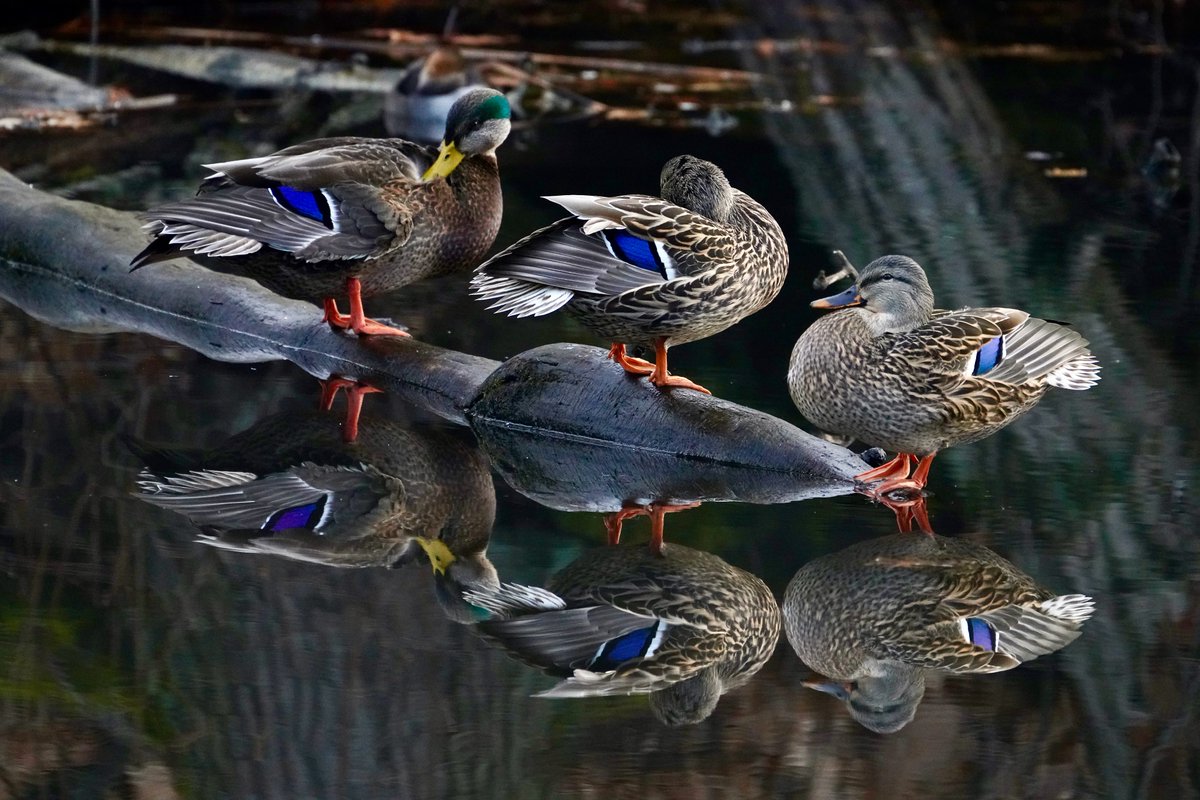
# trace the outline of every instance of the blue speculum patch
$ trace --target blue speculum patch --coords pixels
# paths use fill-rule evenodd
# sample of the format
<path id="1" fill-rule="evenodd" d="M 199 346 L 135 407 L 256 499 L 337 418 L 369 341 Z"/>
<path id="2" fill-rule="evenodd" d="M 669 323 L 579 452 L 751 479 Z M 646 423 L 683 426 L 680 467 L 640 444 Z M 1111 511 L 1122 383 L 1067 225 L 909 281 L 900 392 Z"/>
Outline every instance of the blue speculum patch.
<path id="1" fill-rule="evenodd" d="M 653 638 L 658 625 L 654 625 L 647 628 L 637 630 L 626 634 L 616 639 L 610 640 L 604 647 L 599 655 L 591 665 L 592 669 L 611 669 L 626 661 L 643 656 L 646 652 Z"/>
<path id="2" fill-rule="evenodd" d="M 656 251 L 651 243 L 622 230 L 608 230 L 603 232 L 616 254 L 625 261 L 638 267 L 663 274 L 663 267 Z"/>
<path id="3" fill-rule="evenodd" d="M 326 498 L 322 497 L 315 502 L 280 510 L 274 513 L 263 526 L 263 530 L 276 531 L 299 528 L 308 529 L 314 528 L 320 520 L 326 503 Z"/>
<path id="4" fill-rule="evenodd" d="M 318 191 L 308 191 L 286 186 L 279 186 L 270 188 L 271 194 L 280 205 L 290 211 L 310 218 L 322 223 L 328 227 L 332 227 L 329 205 L 323 194 Z"/>
<path id="5" fill-rule="evenodd" d="M 973 372 L 974 375 L 983 375 L 995 367 L 1000 362 L 1002 354 L 1002 345 L 1003 341 L 1002 337 L 996 337 L 983 345 L 976 355 L 976 363 Z"/>
<path id="6" fill-rule="evenodd" d="M 967 622 L 968 634 L 970 638 L 970 642 L 975 645 L 990 651 L 995 651 L 995 634 L 993 628 L 986 622 L 980 619 L 970 618 Z"/>

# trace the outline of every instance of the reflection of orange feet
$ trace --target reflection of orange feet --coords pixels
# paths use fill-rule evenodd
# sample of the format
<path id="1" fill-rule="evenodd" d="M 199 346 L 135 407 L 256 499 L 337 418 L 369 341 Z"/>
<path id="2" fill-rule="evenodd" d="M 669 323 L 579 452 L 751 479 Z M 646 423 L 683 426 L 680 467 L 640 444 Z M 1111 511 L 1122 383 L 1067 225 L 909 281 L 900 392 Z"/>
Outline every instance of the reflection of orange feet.
<path id="1" fill-rule="evenodd" d="M 608 544 L 615 545 L 619 543 L 624 521 L 642 515 L 651 516 L 651 534 L 650 547 L 652 552 L 661 555 L 664 547 L 663 537 L 666 514 L 698 507 L 700 502 L 696 501 L 684 504 L 673 504 L 654 502 L 648 505 L 625 504 L 620 511 L 610 513 L 605 516 L 605 522 Z"/>
<path id="2" fill-rule="evenodd" d="M 643 359 L 627 356 L 625 344 L 613 343 L 608 353 L 608 357 L 628 372 L 637 375 L 650 375 L 654 370 L 654 364 Z"/>
<path id="3" fill-rule="evenodd" d="M 610 546 L 619 544 L 622 531 L 623 522 L 628 519 L 649 513 L 647 507 L 634 504 L 627 504 L 619 511 L 606 514 L 604 520 L 607 536 L 607 542 Z"/>
<path id="4" fill-rule="evenodd" d="M 359 335 L 376 335 L 410 337 L 411 335 L 406 331 L 383 324 L 366 317 L 362 305 L 360 281 L 356 278 L 347 278 L 347 287 L 350 303 L 350 314 L 346 315 L 340 313 L 335 299 L 329 296 L 323 300 L 324 315 L 323 320 L 335 328 L 348 329 Z"/>
<path id="5" fill-rule="evenodd" d="M 888 482 L 895 484 L 889 489 L 883 486 L 870 488 L 861 485 L 856 491 L 867 496 L 892 510 L 895 515 L 899 531 L 903 533 L 911 532 L 915 523 L 920 531 L 927 534 L 933 533 L 927 512 L 925 494 L 911 479 L 905 478 Z"/>
<path id="6" fill-rule="evenodd" d="M 685 504 L 668 504 L 655 502 L 650 505 L 649 512 L 651 519 L 651 538 L 649 546 L 652 552 L 661 556 L 664 548 L 664 536 L 665 514 L 681 511 L 697 507 L 701 504 L 698 500 Z"/>
<path id="7" fill-rule="evenodd" d="M 329 411 L 339 391 L 344 388 L 347 393 L 347 407 L 346 416 L 343 426 L 343 440 L 348 443 L 356 441 L 358 434 L 358 425 L 363 402 L 363 398 L 366 394 L 383 392 L 380 389 L 335 375 L 331 375 L 328 379 L 322 382 L 322 391 L 320 405 L 322 411 Z"/>

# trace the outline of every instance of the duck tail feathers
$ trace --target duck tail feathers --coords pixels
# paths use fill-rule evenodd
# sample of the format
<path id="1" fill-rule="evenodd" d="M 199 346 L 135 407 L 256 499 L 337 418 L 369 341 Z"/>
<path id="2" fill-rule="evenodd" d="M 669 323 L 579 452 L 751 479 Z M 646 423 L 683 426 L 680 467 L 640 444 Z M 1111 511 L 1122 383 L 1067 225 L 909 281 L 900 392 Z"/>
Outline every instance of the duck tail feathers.
<path id="1" fill-rule="evenodd" d="M 560 610 L 566 607 L 565 601 L 554 593 L 540 587 L 508 583 L 504 583 L 493 589 L 472 589 L 464 592 L 463 597 L 469 603 L 500 617 L 509 617 L 516 613 L 541 610 Z"/>
<path id="2" fill-rule="evenodd" d="M 1023 663 L 1058 650 L 1078 638 L 1083 623 L 1091 616 L 1094 606 L 1091 598 L 1081 595 L 1066 595 L 1028 606 L 1018 605 L 1004 607 L 976 616 L 988 624 L 995 632 L 994 650 Z"/>
<path id="3" fill-rule="evenodd" d="M 1099 363 L 1088 348 L 1088 342 L 1077 331 L 1063 325 L 1031 316 L 1027 321 L 1005 337 L 1005 353 L 1001 364 L 986 376 L 993 380 L 1039 380 L 1060 388 L 1083 390 L 1095 385 L 1099 379 Z"/>

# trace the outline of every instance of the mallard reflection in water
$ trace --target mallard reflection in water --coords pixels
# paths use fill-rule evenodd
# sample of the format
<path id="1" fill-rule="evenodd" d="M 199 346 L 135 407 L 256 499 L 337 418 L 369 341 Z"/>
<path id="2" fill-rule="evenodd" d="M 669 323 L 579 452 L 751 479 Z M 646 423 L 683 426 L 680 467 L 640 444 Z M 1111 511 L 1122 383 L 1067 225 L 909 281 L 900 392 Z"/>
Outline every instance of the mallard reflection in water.
<path id="1" fill-rule="evenodd" d="M 491 613 L 492 617 L 476 626 L 483 636 L 520 660 L 564 680 L 538 696 L 556 698 L 648 694 L 653 715 L 668 726 L 695 723 L 709 717 L 722 694 L 745 683 L 766 663 L 779 640 L 780 610 L 766 585 L 758 577 L 732 566 L 714 555 L 672 544 L 657 555 L 644 546 L 613 546 L 588 551 L 553 577 L 547 588 L 504 584 L 496 591 L 468 591 L 466 599 Z"/>
<path id="2" fill-rule="evenodd" d="M 642 195 L 614 196 L 569 195 L 549 197 L 574 215 L 531 234 L 480 266 L 472 282 L 473 294 L 495 311 L 518 317 L 541 316 L 565 307 L 593 332 L 611 342 L 610 357 L 632 375 L 647 375 L 655 386 L 708 390 L 667 370 L 667 348 L 717 334 L 768 304 L 782 288 L 788 265 L 787 245 L 779 225 L 762 205 L 733 187 L 715 164 L 685 154 L 669 160 L 661 172 L 661 198 Z M 626 355 L 626 345 L 654 347 L 655 363 Z"/>
<path id="3" fill-rule="evenodd" d="M 1072 329 L 1010 308 L 968 308 L 955 311 L 935 310 L 933 294 L 922 268 L 909 257 L 891 255 L 875 260 L 864 269 L 853 287 L 837 295 L 813 302 L 815 308 L 840 309 L 817 320 L 799 338 L 792 353 L 787 378 L 791 397 L 802 414 L 816 426 L 897 453 L 891 462 L 856 476 L 861 482 L 883 480 L 876 492 L 881 495 L 896 488 L 924 488 L 933 457 L 946 447 L 978 440 L 999 430 L 1035 406 L 1050 386 L 1081 391 L 1097 384 L 1099 367 L 1084 338 Z M 919 457 L 919 463 L 909 478 L 910 464 Z"/>
<path id="4" fill-rule="evenodd" d="M 831 679 L 806 684 L 842 699 L 854 719 L 874 732 L 896 732 L 911 721 L 924 694 L 926 670 L 960 673 L 996 673 L 1055 651 L 1075 640 L 1093 611 L 1093 600 L 1083 595 L 1056 595 L 987 548 L 965 541 L 932 535 L 899 534 L 863 542 L 809 563 L 798 571 L 786 590 L 782 613 L 787 637 L 796 653 L 807 666 Z"/>
<path id="5" fill-rule="evenodd" d="M 398 567 L 425 554 L 433 569 L 439 602 L 450 617 L 470 622 L 471 610 L 460 598 L 464 588 L 490 589 L 499 586 L 496 571 L 486 554 L 495 515 L 495 493 L 486 459 L 462 437 L 440 428 L 406 427 L 390 421 L 372 420 L 363 425 L 355 443 L 344 442 L 336 416 L 318 412 L 286 412 L 269 417 L 209 450 L 156 449 L 132 440 L 128 445 L 146 464 L 138 477 L 138 498 L 185 516 L 201 530 L 201 541 L 228 550 L 271 555 L 335 567 Z"/>
<path id="6" fill-rule="evenodd" d="M 247 275 L 281 295 L 323 303 L 328 323 L 360 334 L 407 335 L 404 331 L 365 318 L 361 298 L 396 289 L 423 278 L 475 267 L 491 245 L 500 226 L 502 203 L 496 151 L 510 131 L 510 107 L 504 95 L 491 89 L 476 89 L 460 97 L 450 110 L 439 150 L 400 139 L 341 137 L 312 140 L 269 155 L 208 165 L 213 171 L 195 197 L 154 208 L 143 215 L 154 240 L 132 260 L 133 269 L 186 254 L 219 271 Z M 335 298 L 344 291 L 350 296 L 350 314 L 340 313 Z"/>

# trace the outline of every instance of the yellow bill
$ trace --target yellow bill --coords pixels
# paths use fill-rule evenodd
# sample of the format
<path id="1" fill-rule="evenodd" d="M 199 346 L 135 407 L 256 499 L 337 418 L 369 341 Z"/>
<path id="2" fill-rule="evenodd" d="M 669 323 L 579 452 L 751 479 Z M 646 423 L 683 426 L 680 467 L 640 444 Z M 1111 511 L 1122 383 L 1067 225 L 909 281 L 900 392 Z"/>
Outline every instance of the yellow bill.
<path id="1" fill-rule="evenodd" d="M 452 173 L 462 160 L 464 156 L 453 143 L 447 143 L 443 141 L 440 145 L 438 157 L 422 176 L 422 180 L 427 182 L 436 177 L 445 177 Z"/>
<path id="2" fill-rule="evenodd" d="M 456 557 L 440 539 L 431 539 L 424 537 L 416 537 L 417 542 L 425 552 L 428 557 L 435 572 L 443 575 L 451 563 L 455 561 Z"/>

